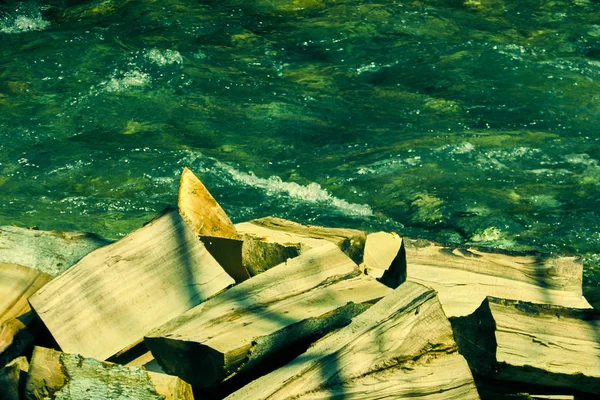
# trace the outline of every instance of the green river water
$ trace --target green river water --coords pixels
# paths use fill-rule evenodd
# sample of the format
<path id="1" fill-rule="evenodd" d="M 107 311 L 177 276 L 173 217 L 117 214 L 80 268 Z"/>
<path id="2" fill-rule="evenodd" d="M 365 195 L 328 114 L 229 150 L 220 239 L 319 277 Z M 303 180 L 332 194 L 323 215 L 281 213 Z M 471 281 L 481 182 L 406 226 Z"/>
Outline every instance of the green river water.
<path id="1" fill-rule="evenodd" d="M 593 299 L 600 279 L 600 75 L 600 2 L 596 0 L 547 1 L 519 0 L 458 0 L 390 1 L 342 0 L 102 1 L 0 1 L 0 224 L 90 231 L 114 239 L 124 235 L 175 202 L 180 170 L 186 165 L 198 174 L 235 222 L 272 214 L 305 223 L 353 227 L 371 231 L 383 229 L 448 243 L 583 256 L 586 291 Z"/>

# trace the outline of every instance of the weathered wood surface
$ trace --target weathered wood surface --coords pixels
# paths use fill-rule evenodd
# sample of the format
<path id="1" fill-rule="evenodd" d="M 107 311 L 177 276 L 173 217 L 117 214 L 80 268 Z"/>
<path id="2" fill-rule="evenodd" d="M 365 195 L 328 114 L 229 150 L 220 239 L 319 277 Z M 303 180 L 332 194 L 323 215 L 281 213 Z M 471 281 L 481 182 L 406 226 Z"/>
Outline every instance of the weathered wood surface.
<path id="1" fill-rule="evenodd" d="M 189 400 L 193 399 L 191 386 L 176 377 L 150 373 L 140 368 L 132 368 L 104 362 L 74 354 L 68 354 L 41 347 L 36 347 L 33 352 L 27 380 L 25 387 L 25 399 L 30 400 L 36 400 L 60 398 L 62 400 L 103 399 L 154 400 Z"/>
<path id="2" fill-rule="evenodd" d="M 353 319 L 352 323 L 318 342 L 306 352 L 288 364 L 256 380 L 229 396 L 227 400 L 266 399 L 319 399 L 332 398 L 355 399 L 411 399 L 416 397 L 429 400 L 472 399 L 479 398 L 471 373 L 465 360 L 458 352 L 449 323 L 442 310 L 433 290 L 408 281 L 366 311 Z"/>
<path id="3" fill-rule="evenodd" d="M 21 400 L 21 382 L 24 382 L 25 376 L 29 368 L 29 365 L 26 357 L 22 356 L 13 360 L 3 368 L 0 368 L 0 400 Z"/>
<path id="4" fill-rule="evenodd" d="M 452 319 L 452 324 L 461 352 L 467 359 L 474 373 L 495 379 L 571 389 L 579 391 L 600 394 L 600 312 L 593 310 L 575 309 L 549 305 L 487 297 L 478 309 L 471 316 Z"/>
<path id="5" fill-rule="evenodd" d="M 147 345 L 166 372 L 179 376 L 199 388 L 213 387 L 241 372 L 247 372 L 271 357 L 280 357 L 279 352 L 290 352 L 299 343 L 315 339 L 334 329 L 347 324 L 352 317 L 392 290 L 360 272 L 356 264 L 335 246 L 330 243 L 304 253 L 224 292 L 151 332 L 145 338 Z"/>
<path id="6" fill-rule="evenodd" d="M 406 281 L 407 275 L 407 266 L 406 253 L 404 248 L 403 241 L 396 233 L 377 232 L 368 235 L 366 241 L 364 251 L 364 260 L 361 267 L 366 274 L 374 277 L 386 285 L 392 288 L 396 288 L 401 284 Z"/>
<path id="7" fill-rule="evenodd" d="M 0 263 L 0 325 L 6 321 L 16 318 L 30 310 L 27 298 L 33 294 L 51 279 L 49 275 L 34 269 L 15 264 Z"/>
<path id="8" fill-rule="evenodd" d="M 87 254 L 97 248 L 109 244 L 110 241 L 93 234 L 67 231 L 43 231 L 10 226 L 0 226 L 0 263 L 16 264 L 39 270 L 52 276 L 60 274 Z"/>
<path id="9" fill-rule="evenodd" d="M 330 242 L 336 245 L 354 261 L 359 265 L 362 261 L 366 236 L 364 232 L 352 229 L 336 228 L 329 228 L 317 226 L 306 226 L 290 221 L 273 217 L 266 217 L 247 222 L 236 224 L 236 229 L 244 237 L 243 261 L 250 274 L 254 276 L 268 269 L 300 254 L 305 251 L 318 247 Z"/>
<path id="10" fill-rule="evenodd" d="M 181 175 L 178 196 L 178 207 L 181 217 L 191 229 L 203 242 L 209 251 L 230 276 L 234 278 L 237 283 L 244 281 L 250 277 L 242 262 L 242 241 L 233 224 L 225 212 L 203 184 L 188 168 L 184 168 Z"/>
<path id="11" fill-rule="evenodd" d="M 113 244 L 95 250 L 66 272 L 50 282 L 29 299 L 31 305 L 64 351 L 104 360 L 122 350 L 142 340 L 144 334 L 221 291 L 234 283 L 182 220 L 175 210 L 162 216 Z"/>
<path id="12" fill-rule="evenodd" d="M 517 256 L 483 251 L 471 248 L 467 249 L 440 246 L 427 241 L 404 239 L 408 268 L 408 280 L 423 284 L 436 290 L 447 316 L 462 316 L 471 314 L 487 296 L 506 298 L 578 308 L 592 308 L 582 295 L 582 278 L 583 270 L 581 262 L 574 257 L 538 257 L 529 255 Z"/>

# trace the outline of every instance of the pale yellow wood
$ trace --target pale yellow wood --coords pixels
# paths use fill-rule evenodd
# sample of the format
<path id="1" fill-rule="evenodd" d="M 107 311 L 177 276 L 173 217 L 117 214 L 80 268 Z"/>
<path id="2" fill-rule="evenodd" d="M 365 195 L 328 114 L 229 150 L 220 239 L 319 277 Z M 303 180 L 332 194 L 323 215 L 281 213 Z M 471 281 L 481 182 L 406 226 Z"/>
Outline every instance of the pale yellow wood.
<path id="1" fill-rule="evenodd" d="M 245 266 L 252 275 L 256 275 L 265 271 L 270 268 L 298 255 L 305 251 L 321 246 L 329 242 L 334 243 L 356 263 L 362 263 L 363 253 L 366 237 L 365 233 L 359 230 L 339 228 L 329 228 L 317 226 L 306 226 L 280 218 L 266 217 L 247 222 L 236 224 L 236 230 L 244 237 L 243 260 Z"/>
<path id="2" fill-rule="evenodd" d="M 18 317 L 30 310 L 27 298 L 48 282 L 51 278 L 49 275 L 34 269 L 15 264 L 0 263 L 0 325 L 4 322 Z"/>
<path id="3" fill-rule="evenodd" d="M 392 290 L 360 272 L 356 265 L 332 243 L 304 252 L 300 256 L 236 286 L 174 319 L 146 336 L 146 343 L 165 371 L 179 376 L 198 387 L 214 386 L 238 373 L 249 369 L 280 351 L 293 348 L 294 344 L 318 333 L 322 335 L 348 321 L 352 316 L 367 307 L 358 305 L 376 301 Z"/>
<path id="4" fill-rule="evenodd" d="M 332 398 L 355 399 L 411 399 L 415 398 L 431 400 L 456 399 L 479 399 L 471 373 L 464 358 L 458 353 L 450 325 L 442 310 L 433 290 L 414 283 L 407 282 L 366 311 L 353 319 L 351 324 L 323 339 L 288 364 L 256 380 L 229 396 L 227 400 L 266 399 L 328 399 Z"/>
<path id="5" fill-rule="evenodd" d="M 406 280 L 407 274 L 407 266 L 406 255 L 402 239 L 395 233 L 381 232 L 377 232 L 368 235 L 365 245 L 364 254 L 364 260 L 361 266 L 365 273 L 376 278 L 381 282 L 392 288 L 396 288 Z"/>
<path id="6" fill-rule="evenodd" d="M 12 319 L 3 322 L 0 326 L 0 368 L 15 358 L 23 354 L 28 347 L 32 345 L 33 341 L 33 338 L 24 323 L 18 319 Z"/>
<path id="7" fill-rule="evenodd" d="M 202 241 L 213 256 L 225 270 L 238 284 L 250 277 L 242 262 L 242 240 L 231 221 L 225 212 L 202 183 L 188 168 L 184 168 L 181 175 L 178 196 L 178 204 L 179 212 L 185 222 Z"/>
<path id="8" fill-rule="evenodd" d="M 178 198 L 178 205 L 179 211 L 183 219 L 197 236 L 210 236 L 234 239 L 241 239 L 231 221 L 225 212 L 198 178 L 188 168 L 184 168 L 180 178 Z"/>
<path id="9" fill-rule="evenodd" d="M 517 256 L 483 251 L 471 248 L 467 249 L 440 246 L 425 240 L 404 240 L 407 260 L 408 280 L 423 284 L 436 290 L 443 308 L 448 316 L 463 316 L 472 313 L 488 295 L 497 297 L 517 299 L 539 303 L 545 303 L 577 308 L 592 308 L 582 295 L 581 285 L 582 279 L 582 263 L 573 257 L 544 258 L 533 256 Z"/>
<path id="10" fill-rule="evenodd" d="M 600 311 L 568 308 L 550 305 L 487 297 L 481 305 L 471 316 L 454 319 L 452 324 L 462 353 L 467 359 L 474 372 L 494 379 L 570 389 L 586 392 L 600 394 Z"/>
<path id="11" fill-rule="evenodd" d="M 36 400 L 60 398 L 62 400 L 103 399 L 152 400 L 193 400 L 192 387 L 177 377 L 147 372 L 138 367 L 126 367 L 116 364 L 104 362 L 74 354 L 69 354 L 41 347 L 36 347 L 33 353 L 27 381 L 25 387 L 25 398 L 29 400 Z"/>
<path id="12" fill-rule="evenodd" d="M 176 211 L 171 211 L 113 244 L 98 249 L 88 255 L 66 272 L 53 280 L 29 299 L 31 305 L 64 351 L 104 360 L 142 340 L 144 334 L 223 290 L 234 283 L 182 220 Z"/>

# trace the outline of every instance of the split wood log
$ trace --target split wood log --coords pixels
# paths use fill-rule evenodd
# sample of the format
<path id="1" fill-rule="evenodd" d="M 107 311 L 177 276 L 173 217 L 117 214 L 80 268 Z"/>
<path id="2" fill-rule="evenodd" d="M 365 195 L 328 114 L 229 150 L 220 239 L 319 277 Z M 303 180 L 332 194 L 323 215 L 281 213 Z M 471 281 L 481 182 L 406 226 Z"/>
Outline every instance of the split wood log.
<path id="1" fill-rule="evenodd" d="M 366 236 L 364 232 L 358 230 L 341 228 L 329 228 L 317 226 L 305 226 L 298 223 L 275 217 L 267 217 L 237 224 L 236 229 L 244 237 L 243 254 L 243 263 L 252 276 L 262 273 L 268 269 L 300 254 L 305 251 L 318 247 L 330 242 L 335 244 L 357 264 L 362 263 Z"/>
<path id="2" fill-rule="evenodd" d="M 290 363 L 256 380 L 229 396 L 227 400 L 264 399 L 319 399 L 332 398 L 355 399 L 411 399 L 417 397 L 424 400 L 479 399 L 472 375 L 464 358 L 460 355 L 453 339 L 451 328 L 433 290 L 407 281 L 368 310 L 353 319 L 352 323 L 318 342 Z"/>
<path id="3" fill-rule="evenodd" d="M 582 295 L 582 280 L 583 270 L 581 262 L 574 257 L 548 257 L 529 255 L 510 255 L 474 249 L 445 247 L 423 240 L 408 240 L 404 241 L 408 266 L 408 280 L 423 284 L 436 290 L 441 303 L 447 316 L 462 316 L 471 314 L 487 296 L 491 296 L 578 308 L 592 308 Z"/>
<path id="4" fill-rule="evenodd" d="M 25 379 L 25 375 L 28 371 L 29 365 L 26 357 L 22 356 L 14 359 L 3 368 L 0 369 L 0 400 L 20 400 L 22 396 L 21 390 L 24 386 Z"/>
<path id="5" fill-rule="evenodd" d="M 5 321 L 0 325 L 0 367 L 4 366 L 12 360 L 22 355 L 33 346 L 34 339 L 33 337 L 23 322 L 18 319 L 15 318 Z"/>
<path id="6" fill-rule="evenodd" d="M 175 210 L 165 214 L 113 244 L 95 250 L 66 272 L 50 282 L 29 299 L 32 307 L 64 351 L 104 360 L 142 340 L 145 333 L 175 317 L 228 287 L 234 283 L 187 226 Z"/>
<path id="7" fill-rule="evenodd" d="M 368 235 L 366 241 L 364 251 L 364 261 L 361 266 L 365 273 L 374 277 L 384 284 L 394 289 L 407 280 L 407 268 L 406 253 L 404 248 L 403 241 L 396 233 L 377 232 Z"/>
<path id="8" fill-rule="evenodd" d="M 15 264 L 0 263 L 0 325 L 6 321 L 16 318 L 30 310 L 27 298 L 33 294 L 51 279 L 49 275 L 34 269 Z"/>
<path id="9" fill-rule="evenodd" d="M 93 234 L 68 231 L 42 231 L 35 229 L 29 229 L 11 226 L 0 226 L 0 263 L 16 264 L 39 270 L 53 276 L 60 274 L 94 249 L 108 244 L 112 242 Z"/>
<path id="10" fill-rule="evenodd" d="M 587 310 L 487 297 L 476 311 L 469 316 L 451 319 L 457 343 L 474 373 L 495 379 L 569 389 L 599 394 L 600 388 L 600 312 L 593 310 Z"/>
<path id="11" fill-rule="evenodd" d="M 262 366 L 271 359 L 301 351 L 301 347 L 335 329 L 348 323 L 352 317 L 392 290 L 360 272 L 356 264 L 330 242 L 329 244 L 310 250 L 291 260 L 236 286 L 181 315 L 146 335 L 145 342 L 159 363 L 167 373 L 179 376 L 197 388 L 211 388 L 241 373 L 246 373 Z"/>
<path id="12" fill-rule="evenodd" d="M 242 241 L 233 224 L 225 212 L 198 178 L 188 168 L 184 168 L 181 175 L 178 196 L 178 206 L 181 217 L 192 230 L 203 242 L 207 249 L 225 270 L 238 283 L 248 279 L 249 275 L 242 263 Z"/>
<path id="13" fill-rule="evenodd" d="M 140 368 L 125 367 L 120 365 L 104 362 L 74 354 L 69 354 L 42 347 L 36 347 L 33 353 L 25 389 L 25 399 L 30 400 L 54 399 L 69 400 L 94 399 L 162 400 L 192 400 L 193 396 L 191 386 L 176 377 L 148 372 Z"/>

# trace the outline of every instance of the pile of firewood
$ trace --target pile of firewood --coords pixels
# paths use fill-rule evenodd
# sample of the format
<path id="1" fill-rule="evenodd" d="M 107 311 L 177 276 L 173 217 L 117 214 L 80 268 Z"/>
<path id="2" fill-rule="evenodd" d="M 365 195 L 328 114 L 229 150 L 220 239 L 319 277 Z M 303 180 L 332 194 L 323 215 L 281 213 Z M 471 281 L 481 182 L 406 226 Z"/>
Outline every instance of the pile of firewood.
<path id="1" fill-rule="evenodd" d="M 234 225 L 193 172 L 184 169 L 180 183 L 178 205 L 114 243 L 70 232 L 43 232 L 0 226 L 0 400 L 35 399 L 291 399 L 558 399 L 593 398 L 600 393 L 600 316 L 581 295 L 582 265 L 576 258 L 503 254 L 479 249 L 443 247 L 424 240 L 403 239 L 391 232 L 365 233 L 359 230 L 305 226 L 286 220 L 269 217 Z M 49 241 L 56 245 L 48 251 Z"/>

